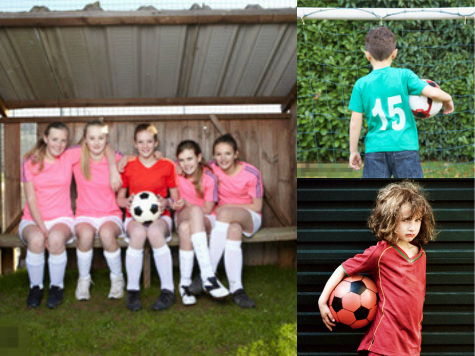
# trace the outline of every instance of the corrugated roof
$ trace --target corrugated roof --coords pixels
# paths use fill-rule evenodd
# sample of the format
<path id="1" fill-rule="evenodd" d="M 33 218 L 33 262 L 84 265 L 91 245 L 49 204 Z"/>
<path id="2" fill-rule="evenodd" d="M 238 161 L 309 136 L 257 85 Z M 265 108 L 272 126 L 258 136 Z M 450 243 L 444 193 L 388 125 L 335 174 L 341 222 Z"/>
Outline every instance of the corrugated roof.
<path id="1" fill-rule="evenodd" d="M 166 12 L 154 11 L 116 12 L 100 11 L 56 12 L 0 13 L 0 96 L 7 108 L 40 107 L 55 104 L 62 106 L 82 106 L 90 100 L 95 105 L 115 103 L 118 99 L 143 100 L 134 103 L 151 105 L 150 99 L 177 98 L 169 103 L 190 103 L 189 99 L 207 98 L 207 104 L 215 98 L 254 98 L 254 102 L 277 102 L 289 95 L 296 82 L 296 34 L 295 9 L 266 10 L 254 9 L 235 11 L 193 10 Z M 153 105 L 161 104 L 159 99 Z"/>

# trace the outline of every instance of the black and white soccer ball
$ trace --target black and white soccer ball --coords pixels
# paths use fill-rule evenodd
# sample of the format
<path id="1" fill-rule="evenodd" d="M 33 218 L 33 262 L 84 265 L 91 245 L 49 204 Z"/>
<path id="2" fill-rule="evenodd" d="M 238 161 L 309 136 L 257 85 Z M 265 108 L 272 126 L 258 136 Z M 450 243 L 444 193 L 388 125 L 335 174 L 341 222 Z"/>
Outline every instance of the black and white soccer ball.
<path id="1" fill-rule="evenodd" d="M 133 218 L 137 221 L 141 223 L 147 224 L 151 223 L 159 218 L 161 214 L 160 211 L 160 203 L 157 197 L 153 192 L 147 191 L 143 191 L 135 195 L 131 205 L 130 212 Z"/>

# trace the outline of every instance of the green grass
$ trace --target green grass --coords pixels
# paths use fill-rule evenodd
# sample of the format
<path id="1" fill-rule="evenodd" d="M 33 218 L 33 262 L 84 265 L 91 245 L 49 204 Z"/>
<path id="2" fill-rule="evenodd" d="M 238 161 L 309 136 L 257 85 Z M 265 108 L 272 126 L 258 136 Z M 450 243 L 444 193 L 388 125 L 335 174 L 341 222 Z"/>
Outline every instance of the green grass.
<path id="1" fill-rule="evenodd" d="M 215 301 L 206 296 L 201 296 L 194 307 L 184 307 L 179 299 L 171 309 L 156 313 L 150 308 L 159 294 L 158 277 L 153 275 L 152 287 L 142 292 L 143 311 L 133 313 L 125 308 L 125 299 L 114 301 L 106 299 L 109 288 L 109 274 L 107 270 L 93 271 L 94 286 L 91 290 L 91 300 L 80 302 L 73 297 L 78 275 L 76 271 L 67 271 L 65 281 L 65 298 L 62 305 L 52 311 L 46 307 L 46 295 L 39 309 L 27 310 L 26 299 L 28 292 L 28 278 L 26 270 L 20 270 L 11 275 L 0 277 L 0 328 L 8 334 L 20 330 L 20 344 L 27 347 L 29 353 L 38 354 L 154 354 L 177 355 L 202 354 L 235 354 L 239 351 L 255 349 L 256 344 L 277 345 L 265 353 L 282 354 L 278 349 L 285 349 L 278 340 L 290 329 L 296 332 L 297 290 L 297 269 L 281 269 L 275 266 L 244 267 L 243 277 L 247 293 L 255 300 L 257 308 L 244 310 L 235 305 L 229 296 L 226 301 Z M 296 355 L 297 339 L 286 335 L 283 337 L 296 342 L 291 347 Z M 175 269 L 175 287 L 178 281 L 178 270 Z M 1 347 L 2 339 L 0 336 L 0 353 L 5 354 Z"/>
<path id="2" fill-rule="evenodd" d="M 362 178 L 363 167 L 359 172 L 348 167 L 348 163 L 298 163 L 297 174 L 298 178 Z M 423 174 L 424 178 L 470 178 L 475 176 L 473 162 L 467 163 L 462 163 L 458 164 L 439 161 L 427 161 L 421 163 L 423 170 Z"/>

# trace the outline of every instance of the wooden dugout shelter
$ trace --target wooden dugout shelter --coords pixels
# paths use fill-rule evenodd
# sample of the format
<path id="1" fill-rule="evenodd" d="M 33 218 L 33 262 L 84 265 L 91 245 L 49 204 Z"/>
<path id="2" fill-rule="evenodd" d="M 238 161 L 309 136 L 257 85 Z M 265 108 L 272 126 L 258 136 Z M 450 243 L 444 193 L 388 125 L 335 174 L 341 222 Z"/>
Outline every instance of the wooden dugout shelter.
<path id="1" fill-rule="evenodd" d="M 296 267 L 296 36 L 296 9 L 264 9 L 251 7 L 241 10 L 223 11 L 196 7 L 183 11 L 158 11 L 151 7 L 125 12 L 103 11 L 88 5 L 83 11 L 53 12 L 43 8 L 38 11 L 0 14 L 0 111 L 4 132 L 1 142 L 4 148 L 4 190 L 0 192 L 0 215 L 4 218 L 1 224 L 0 247 L 2 254 L 2 272 L 13 270 L 12 247 L 20 246 L 15 230 L 21 217 L 20 148 L 20 124 L 37 122 L 37 135 L 41 136 L 47 123 L 58 121 L 66 121 L 72 132 L 71 144 L 81 137 L 84 123 L 97 116 L 20 117 L 9 115 L 12 109 L 35 108 L 110 107 L 114 115 L 102 116 L 109 125 L 111 145 L 124 153 L 133 153 L 133 129 L 140 122 L 153 122 L 159 131 L 160 149 L 166 157 L 174 157 L 176 145 L 183 139 L 194 139 L 201 145 L 205 159 L 211 158 L 212 142 L 224 131 L 232 133 L 238 142 L 242 157 L 261 170 L 265 191 L 265 201 L 263 213 L 263 233 L 251 244 L 246 244 L 244 255 L 246 264 L 277 264 Z M 119 107 L 153 106 L 234 105 L 280 104 L 282 113 L 256 113 L 200 115 L 119 115 Z"/>

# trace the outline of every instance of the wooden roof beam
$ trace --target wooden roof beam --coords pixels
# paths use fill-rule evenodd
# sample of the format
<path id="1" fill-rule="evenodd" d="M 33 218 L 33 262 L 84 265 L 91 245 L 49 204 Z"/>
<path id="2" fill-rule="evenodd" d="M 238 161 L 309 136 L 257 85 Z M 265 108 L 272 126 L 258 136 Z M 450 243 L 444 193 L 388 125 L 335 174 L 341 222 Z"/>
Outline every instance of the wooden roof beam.
<path id="1" fill-rule="evenodd" d="M 34 108 L 55 108 L 60 107 L 64 108 L 71 107 L 106 107 L 129 106 L 179 106 L 222 105 L 248 105 L 271 104 L 280 104 L 285 101 L 288 97 L 195 97 L 191 98 L 132 98 L 110 99 L 63 99 L 55 100 L 51 99 L 47 100 L 12 100 L 7 103 L 9 109 Z"/>
<path id="2" fill-rule="evenodd" d="M 297 99 L 297 83 L 295 83 L 295 84 L 292 88 L 284 101 L 282 102 L 281 109 L 282 112 L 286 112 L 290 109 L 293 104 Z"/>
<path id="3" fill-rule="evenodd" d="M 0 27 L 53 27 L 86 26 L 116 26 L 139 25 L 193 25 L 200 24 L 204 25 L 217 24 L 263 24 L 286 23 L 295 23 L 297 19 L 295 7 L 285 9 L 259 9 L 237 10 L 212 10 L 204 9 L 172 11 L 68 11 L 32 12 L 0 12 Z"/>
<path id="4" fill-rule="evenodd" d="M 73 116 L 23 117 L 9 117 L 8 120 L 4 120 L 1 122 L 5 124 L 14 123 L 48 123 L 62 121 L 60 122 L 73 123 L 86 123 L 95 119 L 103 118 L 105 122 L 146 122 L 169 121 L 175 120 L 179 121 L 184 120 L 210 120 L 210 114 L 187 114 L 175 115 L 169 114 L 171 115 L 124 115 L 106 116 L 102 115 L 86 116 Z M 217 114 L 222 120 L 289 120 L 292 115 L 285 113 L 257 113 L 253 114 Z"/>
<path id="5" fill-rule="evenodd" d="M 4 101 L 2 97 L 0 95 L 0 114 L 3 118 L 7 118 L 9 114 L 9 112 L 7 106 L 6 106 Z"/>

